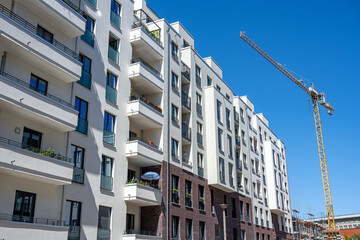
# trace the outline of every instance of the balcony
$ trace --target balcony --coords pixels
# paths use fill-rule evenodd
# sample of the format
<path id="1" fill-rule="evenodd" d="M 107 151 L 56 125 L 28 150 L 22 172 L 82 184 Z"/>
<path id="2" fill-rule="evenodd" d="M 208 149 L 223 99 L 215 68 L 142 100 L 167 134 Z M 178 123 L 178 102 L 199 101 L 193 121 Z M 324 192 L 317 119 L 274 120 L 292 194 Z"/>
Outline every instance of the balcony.
<path id="1" fill-rule="evenodd" d="M 239 136 L 235 136 L 235 140 L 236 146 L 238 149 L 241 147 L 240 138 Z"/>
<path id="2" fill-rule="evenodd" d="M 161 240 L 162 238 L 162 236 L 153 231 L 137 230 L 126 230 L 123 236 L 122 237 L 123 240 Z"/>
<path id="3" fill-rule="evenodd" d="M 191 128 L 189 128 L 186 124 L 182 124 L 182 132 L 183 144 L 187 144 L 191 143 Z"/>
<path id="4" fill-rule="evenodd" d="M 117 50 L 110 46 L 108 46 L 108 59 L 110 60 L 117 65 L 119 64 L 119 54 L 118 50 Z"/>
<path id="5" fill-rule="evenodd" d="M 164 86 L 164 82 L 162 78 L 161 73 L 154 68 L 149 64 L 140 58 L 131 60 L 129 68 L 129 77 L 131 81 L 131 85 L 133 89 L 140 89 L 145 95 L 158 94 L 163 92 Z"/>
<path id="6" fill-rule="evenodd" d="M 189 82 L 191 78 L 190 75 L 191 77 L 191 72 L 189 67 L 184 63 L 182 61 L 181 66 L 181 74 L 183 78 L 184 79 Z"/>
<path id="7" fill-rule="evenodd" d="M 136 137 L 128 139 L 128 140 L 126 144 L 126 157 L 131 160 L 131 163 L 137 166 L 145 167 L 148 166 L 161 165 L 163 160 L 163 153 L 159 146 L 155 145 L 152 141 L 147 141 L 143 139 Z"/>
<path id="8" fill-rule="evenodd" d="M 101 175 L 101 177 L 100 188 L 104 190 L 112 191 L 113 189 L 113 178 L 109 176 L 107 176 Z"/>
<path id="9" fill-rule="evenodd" d="M 130 33 L 130 42 L 133 47 L 133 54 L 142 58 L 146 61 L 149 62 L 159 61 L 163 59 L 164 49 L 160 41 L 160 35 L 161 29 L 156 27 L 152 24 L 141 23 L 137 21 L 132 26 Z M 151 28 L 153 30 L 148 30 Z"/>
<path id="10" fill-rule="evenodd" d="M 32 87 L 26 82 L 4 72 L 0 72 L 0 99 L 2 103 L 2 108 L 12 111 L 24 118 L 29 119 L 56 129 L 63 132 L 72 131 L 76 128 L 78 113 L 73 105 L 49 93 L 41 91 Z"/>
<path id="11" fill-rule="evenodd" d="M 85 87 L 89 89 L 91 89 L 91 81 L 92 77 L 91 73 L 85 72 L 87 71 L 82 70 L 81 76 L 79 81 L 77 82 L 80 84 Z"/>
<path id="12" fill-rule="evenodd" d="M 62 31 L 71 38 L 74 38 L 84 33 L 86 20 L 82 15 L 82 12 L 79 7 L 70 2 L 70 0 L 28 0 L 26 1 L 21 1 L 21 4 L 25 5 L 28 9 L 36 9 L 36 11 L 41 12 L 42 17 L 50 24 L 55 26 Z"/>
<path id="13" fill-rule="evenodd" d="M 235 111 L 234 112 L 234 121 L 238 126 L 239 122 L 239 117 L 240 119 L 239 115 L 240 114 Z"/>
<path id="14" fill-rule="evenodd" d="M 121 18 L 115 11 L 111 10 L 110 13 L 110 17 L 111 23 L 115 25 L 116 27 L 120 29 L 121 19 Z"/>
<path id="15" fill-rule="evenodd" d="M 52 149 L 42 150 L 8 139 L 0 137 L 0 167 L 1 171 L 6 171 L 8 174 L 20 177 L 33 179 L 33 180 L 45 182 L 56 185 L 60 185 L 71 184 L 73 173 L 73 165 L 72 160 L 59 154 Z"/>
<path id="16" fill-rule="evenodd" d="M 1 236 L 4 237 L 6 236 L 6 239 L 30 239 L 44 239 L 44 235 L 48 239 L 56 239 L 54 240 L 63 239 L 67 239 L 68 235 L 68 227 L 64 226 L 63 222 L 59 220 L 43 218 L 33 217 L 29 217 L 14 215 L 0 213 L 0 220 Z"/>
<path id="17" fill-rule="evenodd" d="M 113 146 L 115 146 L 115 133 L 113 132 L 108 131 L 104 129 L 103 130 L 103 142 Z"/>
<path id="18" fill-rule="evenodd" d="M 162 199 L 162 191 L 153 187 L 149 186 L 145 186 L 138 183 L 133 183 L 131 184 L 125 184 L 124 189 L 124 199 L 125 201 L 135 205 L 138 206 L 144 207 L 145 206 L 157 206 L 161 205 Z"/>
<path id="19" fill-rule="evenodd" d="M 84 33 L 81 37 L 82 42 L 83 41 L 92 47 L 94 47 L 95 37 L 94 33 L 87 29 L 86 29 Z"/>
<path id="20" fill-rule="evenodd" d="M 127 110 L 127 114 L 132 124 L 136 125 L 144 129 L 161 128 L 163 123 L 163 119 L 162 110 L 160 107 L 155 105 L 143 97 L 131 96 L 129 101 L 128 104 Z"/>
<path id="21" fill-rule="evenodd" d="M 117 103 L 117 90 L 108 85 L 106 85 L 106 99 L 115 104 Z"/>
<path id="22" fill-rule="evenodd" d="M 191 99 L 186 92 L 182 92 L 181 99 L 182 100 L 183 112 L 185 112 L 190 113 L 191 111 Z"/>
<path id="23" fill-rule="evenodd" d="M 30 62 L 37 67 L 45 70 L 50 74 L 56 76 L 61 80 L 67 83 L 73 82 L 79 80 L 81 72 L 81 68 L 82 64 L 78 61 L 79 57 L 78 53 L 77 53 L 54 38 L 50 40 L 46 40 L 38 35 L 38 28 L 15 13 L 0 4 L 0 25 L 2 28 L 0 34 L 0 42 L 1 50 L 4 50 L 21 57 L 25 61 Z"/>

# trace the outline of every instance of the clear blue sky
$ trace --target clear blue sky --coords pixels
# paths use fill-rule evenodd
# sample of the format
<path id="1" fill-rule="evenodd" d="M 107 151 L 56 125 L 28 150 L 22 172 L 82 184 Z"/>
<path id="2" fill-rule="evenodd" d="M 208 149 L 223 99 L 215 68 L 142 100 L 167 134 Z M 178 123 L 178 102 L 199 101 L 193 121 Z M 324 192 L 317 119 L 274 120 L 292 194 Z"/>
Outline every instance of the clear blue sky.
<path id="1" fill-rule="evenodd" d="M 307 95 L 286 77 L 239 38 L 239 30 L 245 30 L 247 35 L 278 62 L 305 78 L 313 82 L 318 90 L 327 93 L 327 100 L 335 107 L 334 116 L 329 116 L 323 108 L 321 112 L 330 181 L 335 215 L 355 213 L 360 213 L 360 159 L 359 155 L 360 115 L 358 110 L 360 102 L 360 1 L 356 0 L 335 1 L 331 0 L 304 0 L 300 1 L 278 0 L 247 1 L 239 0 L 224 1 L 202 0 L 173 0 L 169 1 L 159 0 L 148 0 L 148 4 L 163 18 L 170 22 L 180 21 L 195 38 L 195 47 L 202 57 L 212 56 L 222 68 L 224 79 L 237 95 L 248 95 L 255 105 L 255 111 L 264 113 L 269 120 L 271 129 L 286 143 L 289 181 L 292 200 L 296 200 L 298 209 L 318 215 L 322 212 L 326 212 L 314 122 Z"/>

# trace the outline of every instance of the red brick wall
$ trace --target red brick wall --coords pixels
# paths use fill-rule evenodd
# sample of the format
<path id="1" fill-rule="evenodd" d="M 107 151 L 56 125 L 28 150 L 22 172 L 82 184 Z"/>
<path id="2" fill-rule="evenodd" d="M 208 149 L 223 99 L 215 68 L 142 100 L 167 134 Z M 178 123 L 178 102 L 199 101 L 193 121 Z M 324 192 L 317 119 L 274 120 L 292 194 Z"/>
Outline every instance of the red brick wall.
<path id="1" fill-rule="evenodd" d="M 360 228 L 356 228 L 352 229 L 341 229 L 340 232 L 341 235 L 344 236 L 350 237 L 354 235 L 355 234 L 360 234 Z"/>

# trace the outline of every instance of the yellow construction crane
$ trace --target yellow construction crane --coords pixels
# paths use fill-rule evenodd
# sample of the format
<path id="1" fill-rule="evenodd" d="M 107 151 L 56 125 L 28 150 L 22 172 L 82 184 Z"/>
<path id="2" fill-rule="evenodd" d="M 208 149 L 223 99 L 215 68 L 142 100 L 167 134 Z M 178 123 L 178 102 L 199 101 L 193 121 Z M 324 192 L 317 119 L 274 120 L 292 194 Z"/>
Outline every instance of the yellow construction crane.
<path id="1" fill-rule="evenodd" d="M 323 138 L 321 122 L 319 108 L 319 103 L 326 108 L 329 115 L 332 115 L 334 108 L 330 104 L 326 102 L 324 93 L 319 93 L 314 89 L 314 85 L 307 87 L 305 83 L 301 80 L 299 80 L 295 77 L 287 70 L 283 66 L 277 62 L 272 58 L 257 45 L 244 34 L 244 32 L 240 32 L 240 38 L 242 39 L 267 60 L 296 84 L 310 96 L 312 100 L 312 103 L 314 116 L 319 153 L 321 168 L 323 183 L 325 197 L 327 212 L 328 225 L 328 229 L 327 233 L 332 236 L 338 234 L 335 223 L 329 180 L 326 160 L 324 142 Z"/>

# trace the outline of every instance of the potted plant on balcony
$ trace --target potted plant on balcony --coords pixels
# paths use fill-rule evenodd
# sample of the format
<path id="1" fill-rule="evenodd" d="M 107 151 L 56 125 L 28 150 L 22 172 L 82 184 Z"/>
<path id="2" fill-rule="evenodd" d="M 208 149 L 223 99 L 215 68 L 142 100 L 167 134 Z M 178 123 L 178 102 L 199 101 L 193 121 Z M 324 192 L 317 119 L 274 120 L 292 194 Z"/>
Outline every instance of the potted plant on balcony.
<path id="1" fill-rule="evenodd" d="M 204 202 L 204 197 L 199 197 L 199 201 L 202 202 Z"/>
<path id="2" fill-rule="evenodd" d="M 174 188 L 172 189 L 173 193 L 178 193 L 179 190 Z"/>
<path id="3" fill-rule="evenodd" d="M 148 142 L 149 146 L 153 146 L 155 144 L 151 141 Z"/>

